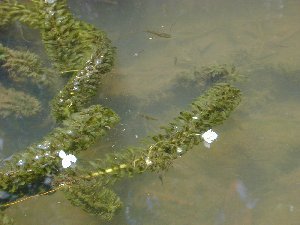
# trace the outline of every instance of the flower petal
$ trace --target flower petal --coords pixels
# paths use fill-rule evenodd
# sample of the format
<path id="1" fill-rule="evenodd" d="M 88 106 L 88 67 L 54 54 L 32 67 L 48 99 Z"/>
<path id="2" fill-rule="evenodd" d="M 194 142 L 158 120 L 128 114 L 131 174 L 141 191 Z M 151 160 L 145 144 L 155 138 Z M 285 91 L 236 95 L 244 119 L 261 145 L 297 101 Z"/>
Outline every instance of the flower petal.
<path id="1" fill-rule="evenodd" d="M 217 140 L 218 134 L 216 133 L 210 129 L 207 131 L 203 134 L 202 133 L 202 137 L 206 143 L 207 142 L 208 144 L 212 143 L 216 138 Z"/>
<path id="2" fill-rule="evenodd" d="M 63 168 L 67 168 L 71 166 L 71 161 L 66 158 L 63 158 L 62 163 Z"/>
<path id="3" fill-rule="evenodd" d="M 66 153 L 62 150 L 60 150 L 59 155 L 60 158 L 64 159 L 66 157 Z"/>
<path id="4" fill-rule="evenodd" d="M 70 154 L 68 154 L 67 157 L 68 160 L 74 163 L 76 163 L 77 159 L 74 155 Z"/>

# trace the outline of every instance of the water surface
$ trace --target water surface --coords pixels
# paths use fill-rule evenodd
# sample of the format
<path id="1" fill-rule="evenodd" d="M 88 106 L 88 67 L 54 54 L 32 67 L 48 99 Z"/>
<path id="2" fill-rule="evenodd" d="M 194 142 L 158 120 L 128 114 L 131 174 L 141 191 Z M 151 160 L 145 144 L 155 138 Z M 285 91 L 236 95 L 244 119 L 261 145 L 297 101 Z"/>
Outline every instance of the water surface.
<path id="1" fill-rule="evenodd" d="M 105 152 L 120 151 L 128 145 L 135 145 L 146 136 L 159 131 L 159 126 L 166 124 L 201 93 L 196 90 L 191 90 L 187 93 L 176 84 L 178 75 L 191 74 L 202 66 L 218 63 L 234 64 L 245 78 L 235 84 L 243 93 L 242 103 L 224 124 L 214 128 L 219 137 L 209 150 L 202 145 L 198 146 L 174 162 L 173 168 L 161 174 L 145 174 L 121 181 L 116 185 L 116 189 L 124 202 L 124 206 L 117 216 L 110 222 L 101 221 L 99 217 L 90 215 L 71 205 L 59 191 L 53 195 L 38 198 L 9 208 L 6 212 L 14 217 L 18 224 L 69 225 L 98 224 L 151 225 L 189 225 L 193 224 L 214 225 L 264 225 L 299 224 L 300 218 L 300 169 L 299 165 L 300 153 L 299 125 L 300 119 L 299 91 L 300 77 L 300 51 L 299 47 L 300 29 L 300 2 L 295 0 L 224 0 L 151 0 L 92 0 L 88 1 L 70 0 L 69 6 L 77 17 L 105 30 L 117 48 L 117 62 L 112 72 L 106 79 L 95 101 L 112 108 L 121 116 L 122 120 L 117 129 L 85 153 L 83 157 L 101 157 Z M 0 149 L 6 157 L 38 139 L 51 128 L 51 122 L 42 128 L 35 128 L 40 122 L 36 119 L 29 122 L 21 120 L 15 125 L 16 121 L 5 121 L 13 126 L 23 126 L 23 133 L 14 128 L 12 133 L 1 124 L 1 137 L 4 141 Z M 14 37 L 17 44 L 24 44 L 22 37 L 31 41 L 31 46 L 39 51 L 40 45 L 25 27 L 11 31 L 15 34 L 22 30 L 22 35 Z M 146 29 L 170 34 L 172 38 L 162 38 L 146 32 Z M 11 40 L 1 33 L 1 39 L 13 48 Z M 149 115 L 157 120 L 147 120 L 142 115 Z M 42 133 L 36 134 L 34 129 L 42 129 Z M 29 126 L 32 133 L 24 132 Z M 13 141 L 16 137 L 19 144 Z"/>

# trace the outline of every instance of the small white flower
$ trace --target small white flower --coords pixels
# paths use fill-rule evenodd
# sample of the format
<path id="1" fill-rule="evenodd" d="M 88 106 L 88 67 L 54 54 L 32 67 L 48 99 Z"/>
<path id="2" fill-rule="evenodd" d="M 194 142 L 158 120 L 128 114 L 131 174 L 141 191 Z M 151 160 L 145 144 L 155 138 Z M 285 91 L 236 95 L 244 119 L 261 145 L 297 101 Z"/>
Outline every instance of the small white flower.
<path id="1" fill-rule="evenodd" d="M 59 156 L 62 160 L 62 164 L 63 168 L 67 168 L 71 166 L 72 163 L 76 163 L 77 159 L 74 155 L 70 154 L 67 155 L 62 149 L 58 154 Z"/>
<path id="2" fill-rule="evenodd" d="M 199 118 L 197 116 L 193 116 L 192 119 L 197 120 Z"/>
<path id="3" fill-rule="evenodd" d="M 179 147 L 177 147 L 177 153 L 179 153 L 179 154 L 183 152 L 183 149 Z"/>
<path id="4" fill-rule="evenodd" d="M 205 141 L 210 144 L 211 143 L 216 139 L 217 139 L 218 136 L 219 135 L 210 129 L 207 131 L 203 134 L 202 133 L 202 137 L 204 140 Z"/>
<path id="5" fill-rule="evenodd" d="M 146 157 L 145 162 L 147 166 L 153 165 L 152 164 L 152 162 L 149 157 Z"/>
<path id="6" fill-rule="evenodd" d="M 205 147 L 210 148 L 210 144 L 215 140 L 217 139 L 218 135 L 218 134 L 213 131 L 210 129 L 203 134 L 202 135 L 203 140 L 204 138 L 204 143 Z"/>

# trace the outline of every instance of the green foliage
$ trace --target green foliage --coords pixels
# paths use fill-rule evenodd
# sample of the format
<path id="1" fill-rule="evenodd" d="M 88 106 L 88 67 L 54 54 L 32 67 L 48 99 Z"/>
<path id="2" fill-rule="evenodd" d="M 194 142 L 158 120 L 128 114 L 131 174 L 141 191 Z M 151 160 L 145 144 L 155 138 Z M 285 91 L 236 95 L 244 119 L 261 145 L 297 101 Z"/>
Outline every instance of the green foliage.
<path id="1" fill-rule="evenodd" d="M 110 220 L 116 212 L 122 205 L 120 198 L 116 194 L 116 193 L 109 189 L 104 186 L 106 185 L 102 183 L 98 179 L 94 179 L 86 182 L 86 180 L 77 182 L 65 191 L 67 197 L 71 202 L 73 204 L 80 207 L 87 212 L 92 214 L 99 215 L 105 220 Z"/>
<path id="2" fill-rule="evenodd" d="M 14 0 L 5 0 L 0 6 L 0 25 L 4 25 L 10 22 L 17 20 L 33 28 L 39 29 L 48 55 L 56 69 L 62 72 L 68 70 L 79 70 L 84 66 L 85 62 L 90 56 L 94 54 L 94 49 L 112 48 L 110 46 L 110 40 L 106 37 L 105 33 L 95 28 L 91 25 L 75 19 L 68 9 L 66 0 L 53 1 L 35 0 L 25 4 L 21 4 Z"/>
<path id="3" fill-rule="evenodd" d="M 85 67 L 72 77 L 66 85 L 52 101 L 52 112 L 55 118 L 60 121 L 69 117 L 72 113 L 80 111 L 90 98 L 96 94 L 98 86 L 101 82 L 104 73 L 108 72 L 112 66 L 113 58 L 114 55 L 112 50 L 107 46 L 102 47 L 104 48 L 98 48 L 92 56 L 86 63 Z"/>
<path id="4" fill-rule="evenodd" d="M 192 103 L 192 109 L 189 111 L 184 111 L 166 127 L 162 127 L 163 133 L 153 136 L 152 138 L 154 142 L 144 149 L 129 149 L 124 153 L 107 157 L 99 169 L 99 171 L 107 171 L 103 168 L 113 168 L 113 171 L 106 173 L 116 176 L 121 176 L 125 170 L 127 174 L 139 173 L 149 169 L 152 171 L 161 171 L 169 168 L 173 160 L 180 156 L 190 149 L 195 145 L 199 144 L 202 140 L 201 135 L 214 126 L 220 124 L 229 117 L 230 113 L 237 107 L 241 99 L 241 95 L 239 90 L 227 84 L 217 84 L 202 95 Z M 120 167 L 125 164 L 126 166 Z"/>
<path id="5" fill-rule="evenodd" d="M 54 64 L 60 71 L 69 70 L 79 70 L 84 66 L 86 59 L 90 58 L 94 53 L 94 49 L 101 48 L 111 48 L 109 39 L 106 36 L 104 32 L 96 29 L 91 25 L 75 19 L 68 9 L 66 0 L 54 1 L 50 3 L 41 0 L 39 1 L 40 11 L 43 17 L 44 25 L 41 30 L 42 38 L 49 56 L 54 63 Z"/>
<path id="6" fill-rule="evenodd" d="M 0 44 L 0 60 L 3 64 L 2 67 L 6 69 L 9 73 L 9 77 L 16 82 L 22 82 L 29 81 L 36 84 L 49 86 L 54 84 L 55 75 L 56 75 L 54 71 L 50 69 L 43 67 L 39 57 L 35 54 L 28 51 L 18 51 L 14 50 L 4 47 Z"/>
<path id="7" fill-rule="evenodd" d="M 11 116 L 17 118 L 33 116 L 34 115 L 41 111 L 41 107 L 39 102 L 36 98 L 25 93 L 20 91 L 16 91 L 16 90 L 12 88 L 8 89 L 0 85 L 0 117 L 4 118 L 7 117 Z"/>
<path id="8" fill-rule="evenodd" d="M 40 142 L 29 146 L 25 152 L 14 155 L 11 159 L 4 162 L 0 169 L 0 190 L 16 195 L 20 197 L 28 194 L 32 185 L 42 183 L 45 178 L 55 178 L 55 186 L 61 182 L 68 181 L 72 182 L 66 191 L 67 198 L 75 205 L 81 207 L 87 212 L 100 215 L 105 219 L 109 220 L 122 204 L 119 198 L 109 187 L 118 179 L 127 176 L 131 176 L 148 170 L 153 171 L 159 171 L 168 169 L 174 160 L 202 141 L 201 135 L 214 126 L 222 123 L 239 103 L 241 98 L 239 90 L 227 84 L 219 84 L 214 86 L 192 103 L 191 111 L 182 111 L 179 116 L 167 126 L 162 128 L 163 132 L 152 137 L 151 143 L 147 147 L 129 148 L 118 154 L 109 154 L 104 159 L 91 162 L 89 166 L 65 169 L 61 167 L 62 159 L 57 154 L 62 150 L 68 153 L 76 154 L 88 148 L 100 136 L 104 135 L 108 129 L 118 122 L 119 118 L 112 110 L 99 106 L 93 106 L 83 109 L 89 101 L 95 94 L 104 74 L 111 70 L 114 60 L 114 49 L 105 33 L 84 22 L 75 19 L 68 9 L 66 0 L 34 0 L 21 4 L 15 0 L 5 0 L 0 3 L 0 25 L 4 25 L 17 20 L 33 28 L 39 29 L 47 53 L 55 69 L 62 73 L 71 73 L 71 77 L 65 86 L 51 102 L 52 113 L 56 119 L 61 122 L 61 126 L 55 129 Z M 12 78 L 22 80 L 26 77 L 34 80 L 38 83 L 44 81 L 44 77 L 48 70 L 43 67 L 37 56 L 31 53 L 11 50 L 0 45 L 0 60 L 9 72 Z M 213 65 L 195 73 L 193 79 L 206 87 L 217 82 L 223 82 L 231 76 L 236 76 L 235 67 Z M 41 193 L 44 189 L 40 187 L 36 192 Z"/>
<path id="9" fill-rule="evenodd" d="M 193 102 L 191 110 L 181 112 L 177 118 L 166 127 L 162 128 L 163 132 L 152 137 L 153 142 L 148 147 L 142 148 L 129 148 L 118 154 L 110 154 L 101 160 L 91 161 L 89 166 L 85 165 L 75 172 L 75 190 L 72 186 L 69 190 L 73 195 L 69 197 L 74 204 L 82 206 L 87 212 L 99 214 L 106 213 L 107 208 L 96 207 L 94 204 L 102 206 L 105 202 L 99 196 L 99 201 L 95 201 L 91 196 L 95 195 L 97 189 L 107 185 L 111 185 L 118 179 L 126 176 L 130 176 L 141 173 L 147 170 L 158 172 L 169 168 L 174 160 L 185 153 L 193 147 L 203 141 L 201 135 L 209 129 L 216 125 L 221 124 L 237 106 L 241 99 L 240 91 L 237 89 L 227 84 L 217 84 Z M 109 208 L 116 209 L 115 205 L 111 206 L 118 198 L 113 194 Z"/>
<path id="10" fill-rule="evenodd" d="M 90 106 L 92 107 L 82 110 L 81 112 L 72 114 L 69 119 L 65 120 L 62 127 L 57 128 L 40 142 L 29 147 L 23 153 L 15 154 L 10 160 L 6 161 L 0 169 L 0 189 L 10 193 L 16 193 L 22 196 L 28 192 L 27 188 L 29 184 L 41 182 L 47 176 L 53 176 L 63 172 L 61 165 L 61 160 L 58 155 L 59 150 L 63 150 L 67 153 L 77 153 L 87 149 L 100 136 L 104 135 L 107 129 L 119 121 L 119 119 L 115 113 L 109 109 L 98 106 Z"/>
<path id="11" fill-rule="evenodd" d="M 211 65 L 202 67 L 200 71 L 198 73 L 196 70 L 194 74 L 197 81 L 198 80 L 204 79 L 207 84 L 211 84 L 217 82 L 228 82 L 233 80 L 234 81 L 240 78 L 241 76 L 237 71 L 235 67 L 236 66 L 224 64 L 218 65 L 220 64 L 213 64 Z"/>
<path id="12" fill-rule="evenodd" d="M 3 225 L 13 225 L 15 224 L 13 219 L 7 216 L 4 212 L 0 212 L 0 224 Z"/>
<path id="13" fill-rule="evenodd" d="M 217 64 L 213 64 L 208 66 L 204 66 L 199 69 L 194 69 L 193 71 L 185 72 L 181 73 L 175 82 L 182 86 L 188 88 L 192 86 L 196 86 L 199 88 L 206 88 L 211 86 L 214 84 L 218 83 L 236 81 L 241 79 L 242 77 L 233 65 L 221 64 L 222 65 Z"/>
<path id="14" fill-rule="evenodd" d="M 3 11 L 2 19 L 4 24 L 14 20 L 18 20 L 34 28 L 39 29 L 48 55 L 56 69 L 63 73 L 69 71 L 77 71 L 70 80 L 65 87 L 52 102 L 53 114 L 58 121 L 68 118 L 72 113 L 80 111 L 92 96 L 94 96 L 102 78 L 101 75 L 110 71 L 113 65 L 114 53 L 114 48 L 111 47 L 111 43 L 104 33 L 91 25 L 75 19 L 68 9 L 66 0 L 54 1 L 35 0 L 25 5 L 20 4 L 16 1 L 10 1 L 8 0 L 0 4 L 0 12 Z M 11 72 L 15 71 L 20 72 L 32 71 L 32 67 L 27 66 L 32 65 L 37 63 L 34 57 L 31 56 L 31 61 L 27 63 L 21 62 L 19 66 L 17 61 L 8 63 Z M 34 77 L 37 75 L 29 72 L 28 76 Z M 2 59 L 4 54 L 0 54 Z M 23 58 L 21 56 L 16 58 Z"/>
<path id="15" fill-rule="evenodd" d="M 41 26 L 41 22 L 39 14 L 40 14 L 37 8 L 31 5 L 31 6 L 21 4 L 16 0 L 2 0 L 0 6 L 0 26 L 7 25 L 7 24 L 18 20 L 19 21 L 28 25 L 31 27 L 37 28 Z"/>

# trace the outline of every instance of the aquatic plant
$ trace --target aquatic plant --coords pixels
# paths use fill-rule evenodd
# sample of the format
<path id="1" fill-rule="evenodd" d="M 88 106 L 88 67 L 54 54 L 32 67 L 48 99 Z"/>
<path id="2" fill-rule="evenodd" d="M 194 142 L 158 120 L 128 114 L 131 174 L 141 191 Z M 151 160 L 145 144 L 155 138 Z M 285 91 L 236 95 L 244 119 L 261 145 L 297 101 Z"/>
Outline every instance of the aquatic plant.
<path id="1" fill-rule="evenodd" d="M 104 135 L 108 127 L 112 126 L 119 121 L 119 119 L 116 114 L 109 109 L 99 106 L 92 106 L 77 113 L 72 114 L 67 120 L 64 120 L 62 126 L 57 128 L 38 143 L 33 144 L 27 148 L 24 152 L 16 154 L 9 160 L 4 162 L 0 169 L 0 189 L 9 193 L 21 196 L 29 192 L 30 188 L 30 184 L 36 184 L 41 183 L 48 177 L 52 177 L 60 173 L 62 169 L 61 160 L 59 156 L 59 151 L 63 150 L 68 153 L 78 154 L 79 152 L 87 149 L 100 136 Z"/>
<path id="2" fill-rule="evenodd" d="M 87 149 L 101 136 L 119 121 L 118 116 L 110 109 L 97 105 L 86 107 L 91 97 L 95 95 L 104 74 L 110 71 L 113 65 L 115 51 L 105 33 L 95 28 L 91 25 L 75 19 L 68 9 L 67 2 L 63 0 L 32 0 L 22 4 L 15 0 L 5 0 L 0 3 L 0 25 L 5 25 L 14 21 L 19 21 L 35 29 L 39 30 L 48 56 L 55 70 L 63 75 L 68 74 L 70 78 L 64 87 L 51 102 L 51 108 L 54 118 L 59 122 L 59 126 L 37 143 L 31 145 L 23 152 L 14 155 L 9 159 L 4 161 L 0 168 L 0 190 L 7 195 L 2 200 L 2 207 L 7 207 L 31 198 L 36 195 L 40 196 L 64 189 L 67 197 L 74 205 L 79 206 L 88 212 L 99 215 L 106 219 L 110 219 L 123 203 L 112 189 L 112 185 L 119 179 L 123 177 L 128 177 L 148 171 L 156 172 L 168 169 L 176 158 L 180 157 L 194 146 L 203 141 L 201 135 L 216 125 L 221 124 L 240 102 L 241 98 L 239 90 L 227 84 L 222 83 L 215 85 L 193 102 L 190 111 L 184 111 L 167 126 L 162 128 L 162 133 L 152 137 L 147 146 L 128 148 L 117 154 L 109 154 L 99 160 L 90 161 L 89 165 L 78 165 L 74 166 L 79 152 Z M 6 48 L 0 45 L 0 60 L 5 63 L 4 67 L 9 70 L 11 77 L 19 77 L 19 73 L 27 73 L 26 76 L 37 82 L 48 69 L 44 68 L 38 57 L 32 53 L 13 50 Z M 233 74 L 235 70 L 217 66 L 208 68 L 206 72 L 205 85 L 209 87 L 217 82 L 224 81 Z M 25 56 L 29 58 L 28 62 L 24 61 Z M 30 65 L 37 65 L 34 70 Z"/>
<path id="3" fill-rule="evenodd" d="M 102 215 L 103 212 L 106 217 L 108 212 L 114 213 L 118 207 L 121 206 L 120 201 L 113 191 L 107 192 L 108 185 L 111 185 L 119 178 L 131 176 L 144 172 L 148 170 L 157 172 L 168 169 L 172 165 L 173 161 L 204 140 L 201 135 L 214 126 L 220 124 L 228 117 L 230 113 L 239 103 L 241 98 L 239 89 L 234 88 L 227 84 L 219 84 L 214 86 L 192 103 L 192 109 L 189 111 L 184 111 L 167 126 L 162 128 L 163 132 L 152 137 L 153 142 L 146 147 L 132 148 L 126 149 L 120 153 L 107 155 L 104 159 L 100 159 L 90 163 L 91 166 L 78 167 L 70 177 L 66 180 L 72 180 L 72 184 L 68 187 L 69 197 L 75 205 L 81 205 L 86 211 Z M 86 195 L 86 186 L 88 186 L 91 193 L 101 193 L 98 189 L 104 188 L 106 195 L 99 194 L 96 201 L 91 201 L 89 195 Z M 105 207 L 101 202 L 107 202 L 108 194 L 113 201 Z"/>
<path id="4" fill-rule="evenodd" d="M 31 0 L 22 4 L 15 0 L 4 0 L 0 6 L 0 25 L 6 25 L 14 21 L 18 21 L 40 31 L 47 53 L 53 64 L 59 71 L 74 70 L 81 69 L 85 62 L 96 49 L 100 47 L 105 46 L 110 42 L 105 33 L 88 24 L 74 18 L 68 8 L 66 0 L 45 0 Z"/>
<path id="5" fill-rule="evenodd" d="M 96 134 L 98 127 L 107 127 L 106 123 L 98 123 L 102 126 L 95 125 L 97 120 L 91 110 L 99 110 L 99 106 L 92 106 L 90 110 L 82 110 L 87 113 L 75 113 L 71 115 L 70 119 L 64 121 L 65 128 L 58 128 L 41 142 L 28 148 L 26 152 L 15 155 L 10 161 L 6 162 L 0 173 L 1 179 L 0 185 L 1 189 L 10 193 L 15 193 L 21 196 L 29 192 L 30 184 L 43 183 L 44 180 L 51 176 L 55 181 L 56 187 L 61 188 L 61 184 L 65 184 L 67 188 L 67 195 L 73 204 L 83 207 L 88 212 L 101 215 L 105 218 L 110 218 L 113 214 L 121 205 L 119 198 L 108 186 L 112 185 L 117 179 L 126 176 L 130 176 L 141 173 L 147 170 L 159 172 L 159 171 L 168 169 L 172 164 L 173 160 L 182 155 L 194 146 L 203 141 L 201 134 L 208 130 L 213 126 L 221 123 L 227 118 L 232 110 L 237 106 L 240 101 L 240 93 L 238 89 L 234 88 L 227 84 L 218 84 L 209 90 L 192 103 L 192 110 L 181 112 L 179 117 L 178 117 L 166 127 L 163 128 L 164 132 L 152 137 L 153 142 L 148 147 L 142 148 L 129 148 L 118 154 L 111 154 L 106 156 L 105 159 L 95 161 L 90 163 L 91 167 L 85 166 L 63 171 L 60 165 L 59 149 L 74 153 L 87 148 L 95 139 L 100 134 Z M 107 114 L 99 117 L 103 119 L 111 118 L 113 122 L 117 122 L 108 109 Z M 97 197 L 92 199 L 90 193 L 97 193 Z M 89 123 L 78 122 L 80 119 Z M 93 129 L 90 127 L 94 125 Z"/>
<path id="6" fill-rule="evenodd" d="M 8 71 L 8 74 L 11 79 L 16 82 L 24 82 L 29 81 L 29 82 L 44 86 L 49 86 L 54 85 L 57 75 L 53 69 L 50 69 L 43 66 L 41 61 L 37 55 L 28 51 L 19 51 L 8 48 L 0 44 L 0 62 L 2 67 Z"/>
<path id="7" fill-rule="evenodd" d="M 17 118 L 27 117 L 32 116 L 36 114 L 41 111 L 41 109 L 40 102 L 34 97 L 30 95 L 20 91 L 16 91 L 15 89 L 11 88 L 6 88 L 1 85 L 0 86 L 0 117 L 5 118 L 11 116 Z"/>
<path id="8" fill-rule="evenodd" d="M 70 187 L 68 187 L 65 191 L 67 199 L 69 199 L 72 204 L 81 208 L 89 213 L 96 215 L 100 215 L 104 220 L 110 220 L 114 215 L 118 211 L 122 205 L 121 201 L 117 194 L 110 189 L 106 188 L 105 180 L 93 179 L 88 181 L 83 179 L 79 180 Z"/>
<path id="9" fill-rule="evenodd" d="M 1 225 L 13 225 L 15 224 L 13 219 L 9 217 L 5 214 L 2 212 L 0 212 L 0 221 Z"/>
<path id="10" fill-rule="evenodd" d="M 75 19 L 73 15 L 69 11 L 66 0 L 54 1 L 35 0 L 23 5 L 13 0 L 7 0 L 0 4 L 0 19 L 3 25 L 5 25 L 13 21 L 17 20 L 33 28 L 39 29 L 47 53 L 54 67 L 63 74 L 67 73 L 71 73 L 72 77 L 65 87 L 61 90 L 56 98 L 52 102 L 52 109 L 54 117 L 59 121 L 66 119 L 69 115 L 82 109 L 89 99 L 94 96 L 102 78 L 101 74 L 104 74 L 110 71 L 113 65 L 114 53 L 114 49 L 111 45 L 111 43 L 104 32 L 97 29 L 91 25 Z"/>
<path id="11" fill-rule="evenodd" d="M 51 102 L 52 109 L 52 113 L 59 122 L 68 117 L 73 113 L 81 110 L 85 104 L 87 104 L 90 98 L 95 95 L 99 85 L 101 83 L 102 77 L 101 75 L 109 71 L 112 66 L 113 52 L 105 47 L 96 50 L 89 60 L 87 60 L 85 67 L 72 77 L 62 90 L 58 94 Z"/>
<path id="12" fill-rule="evenodd" d="M 188 88 L 193 87 L 198 88 L 202 88 L 202 89 L 212 85 L 218 82 L 225 82 L 229 83 L 240 80 L 242 76 L 239 72 L 234 65 L 222 64 L 212 64 L 210 65 L 202 66 L 201 68 L 197 69 L 194 68 L 193 71 L 183 72 L 180 73 L 175 80 L 176 84 L 176 89 L 178 85 L 181 88 Z"/>

